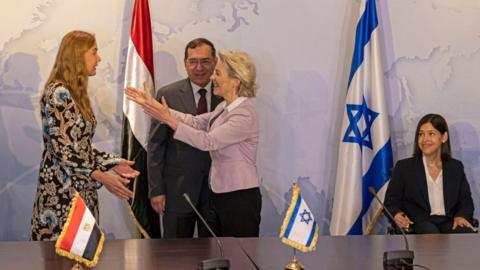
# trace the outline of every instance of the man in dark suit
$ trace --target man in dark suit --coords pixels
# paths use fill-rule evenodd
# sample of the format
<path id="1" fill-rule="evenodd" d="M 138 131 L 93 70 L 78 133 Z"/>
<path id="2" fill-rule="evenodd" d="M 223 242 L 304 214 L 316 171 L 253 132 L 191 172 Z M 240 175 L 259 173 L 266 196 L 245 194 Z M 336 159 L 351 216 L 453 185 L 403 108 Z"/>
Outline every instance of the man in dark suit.
<path id="1" fill-rule="evenodd" d="M 149 194 L 151 205 L 156 212 L 163 215 L 163 238 L 172 238 L 193 237 L 195 224 L 198 226 L 198 236 L 203 237 L 211 236 L 198 219 L 183 197 L 182 193 L 188 193 L 192 201 L 203 214 L 207 215 L 209 196 L 208 178 L 211 160 L 208 151 L 201 151 L 173 138 L 173 131 L 166 125 L 152 119 L 149 136 L 147 159 L 148 165 Z M 185 113 L 196 115 L 211 111 L 221 102 L 221 98 L 213 95 L 210 77 L 214 70 L 216 62 L 216 51 L 214 46 L 208 39 L 198 38 L 189 42 L 185 49 L 184 62 L 188 78 L 173 83 L 159 89 L 156 96 L 158 100 L 164 95 L 168 101 L 171 108 Z"/>

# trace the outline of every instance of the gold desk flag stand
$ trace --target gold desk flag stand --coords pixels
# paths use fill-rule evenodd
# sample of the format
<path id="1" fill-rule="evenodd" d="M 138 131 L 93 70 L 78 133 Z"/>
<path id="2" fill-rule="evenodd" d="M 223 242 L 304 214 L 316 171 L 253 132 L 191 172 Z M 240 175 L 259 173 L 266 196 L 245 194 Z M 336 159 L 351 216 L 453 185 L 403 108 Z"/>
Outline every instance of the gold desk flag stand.
<path id="1" fill-rule="evenodd" d="M 71 269 L 72 270 L 84 270 L 83 266 L 78 262 L 77 261 Z"/>
<path id="2" fill-rule="evenodd" d="M 293 183 L 292 193 L 292 198 L 281 227 L 280 234 L 281 242 L 292 247 L 293 247 L 293 259 L 285 266 L 285 270 L 304 270 L 304 268 L 296 258 L 296 251 L 297 249 L 303 252 L 306 252 L 314 250 L 318 237 L 318 225 L 315 221 L 314 216 L 300 194 L 300 190 L 296 183 Z"/>
<path id="3" fill-rule="evenodd" d="M 296 250 L 297 249 L 293 248 L 293 259 L 285 266 L 285 270 L 304 270 L 304 268 L 301 264 L 296 258 Z"/>

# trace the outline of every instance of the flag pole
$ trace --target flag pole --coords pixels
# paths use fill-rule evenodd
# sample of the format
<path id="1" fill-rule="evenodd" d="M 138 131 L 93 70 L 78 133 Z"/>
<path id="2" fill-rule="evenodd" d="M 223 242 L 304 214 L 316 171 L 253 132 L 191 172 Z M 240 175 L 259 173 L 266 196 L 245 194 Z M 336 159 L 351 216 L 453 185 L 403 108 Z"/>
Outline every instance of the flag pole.
<path id="1" fill-rule="evenodd" d="M 296 258 L 296 250 L 297 249 L 293 248 L 293 259 L 285 266 L 285 270 L 304 270 L 304 268 L 302 264 Z"/>
<path id="2" fill-rule="evenodd" d="M 383 213 L 383 207 L 380 207 L 375 213 L 372 219 L 372 220 L 367 226 L 365 234 L 367 235 L 371 235 L 376 224 L 378 220 Z"/>
<path id="3" fill-rule="evenodd" d="M 144 239 L 151 239 L 150 235 L 148 233 L 139 222 L 135 216 L 135 215 L 130 205 L 127 201 L 124 200 L 124 204 L 130 217 L 134 224 L 136 228 L 140 233 Z"/>

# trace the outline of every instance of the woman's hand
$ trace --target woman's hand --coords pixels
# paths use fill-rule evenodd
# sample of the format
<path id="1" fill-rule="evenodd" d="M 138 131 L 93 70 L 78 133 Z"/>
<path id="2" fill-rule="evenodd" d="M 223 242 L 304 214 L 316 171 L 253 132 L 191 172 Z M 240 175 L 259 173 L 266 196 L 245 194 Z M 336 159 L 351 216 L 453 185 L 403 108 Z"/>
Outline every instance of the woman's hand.
<path id="1" fill-rule="evenodd" d="M 413 224 L 413 223 L 404 212 L 398 212 L 394 217 L 395 221 L 400 227 L 404 229 L 408 229 L 411 224 Z"/>
<path id="2" fill-rule="evenodd" d="M 452 229 L 454 230 L 458 227 L 466 227 L 472 229 L 474 232 L 475 230 L 475 229 L 465 218 L 461 217 L 454 217 L 454 220 Z"/>
<path id="3" fill-rule="evenodd" d="M 140 172 L 130 167 L 136 162 L 123 159 L 122 159 L 120 163 L 116 166 L 113 169 L 114 172 L 121 176 L 125 178 L 134 178 L 141 174 L 140 173 Z"/>
<path id="4" fill-rule="evenodd" d="M 175 117 L 171 115 L 168 105 L 164 97 L 161 98 L 161 103 L 159 102 L 150 95 L 150 91 L 146 83 L 144 81 L 144 88 L 143 90 L 131 87 L 124 88 L 124 92 L 128 99 L 133 101 L 144 108 L 144 112 L 153 118 L 162 122 L 170 126 L 175 131 L 178 125 L 178 121 Z"/>
<path id="5" fill-rule="evenodd" d="M 107 190 L 121 199 L 129 199 L 133 198 L 133 192 L 126 187 L 126 186 L 130 181 L 122 176 L 115 174 L 106 173 L 95 169 L 91 176 L 94 180 L 98 181 L 104 185 L 107 189 Z"/>
<path id="6" fill-rule="evenodd" d="M 150 90 L 147 85 L 145 81 L 143 84 L 144 88 L 143 90 L 132 87 L 127 87 L 123 90 L 128 99 L 136 103 L 141 106 L 142 106 L 146 103 L 145 102 L 149 100 L 153 100 Z"/>
<path id="7" fill-rule="evenodd" d="M 145 112 L 153 118 L 154 118 L 168 125 L 174 130 L 176 130 L 178 125 L 178 119 L 177 119 L 172 115 L 170 111 L 167 103 L 165 97 L 161 97 L 161 103 L 154 99 L 150 99 L 145 101 L 144 105 L 142 106 Z"/>

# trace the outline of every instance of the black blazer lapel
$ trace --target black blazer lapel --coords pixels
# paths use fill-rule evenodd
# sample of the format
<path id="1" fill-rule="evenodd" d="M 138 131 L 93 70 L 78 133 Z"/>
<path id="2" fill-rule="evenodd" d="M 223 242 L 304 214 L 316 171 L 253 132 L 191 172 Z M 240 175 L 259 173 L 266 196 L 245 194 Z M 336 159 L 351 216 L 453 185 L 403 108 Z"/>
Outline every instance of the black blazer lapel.
<path id="1" fill-rule="evenodd" d="M 428 191 L 426 175 L 425 168 L 423 164 L 423 160 L 424 159 L 420 158 L 416 160 L 415 165 L 415 173 L 417 176 L 416 178 L 418 182 L 419 180 L 418 186 L 419 186 L 423 201 L 424 201 L 424 207 L 429 211 L 427 212 L 431 212 L 429 199 L 428 196 Z"/>
<path id="2" fill-rule="evenodd" d="M 451 180 L 457 178 L 454 174 L 448 161 L 444 161 L 442 165 L 443 181 L 443 187 L 444 203 L 446 216 L 450 213 L 453 206 L 452 201 L 453 203 L 452 192 L 453 192 L 458 189 L 455 186 L 455 182 Z"/>

